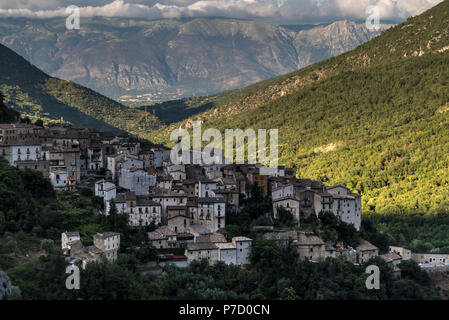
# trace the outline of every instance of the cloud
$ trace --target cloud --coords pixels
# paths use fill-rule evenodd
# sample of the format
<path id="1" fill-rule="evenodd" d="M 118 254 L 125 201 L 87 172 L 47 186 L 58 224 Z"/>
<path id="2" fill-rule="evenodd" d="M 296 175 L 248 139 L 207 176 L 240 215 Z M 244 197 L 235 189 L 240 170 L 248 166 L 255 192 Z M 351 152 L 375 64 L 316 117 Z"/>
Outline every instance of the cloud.
<path id="1" fill-rule="evenodd" d="M 157 1 L 149 0 L 116 0 L 112 2 L 105 0 L 96 0 L 93 6 L 93 0 L 19 0 L 13 2 L 9 0 L 0 0 L 0 16 L 7 17 L 49 18 L 58 17 L 66 17 L 66 7 L 73 4 L 80 7 L 81 17 L 92 17 L 96 16 L 140 18 L 151 19 L 189 17 L 221 16 L 235 18 L 261 19 L 281 23 L 304 23 L 330 21 L 341 19 L 350 19 L 365 20 L 367 16 L 366 8 L 373 5 L 378 6 L 382 20 L 393 20 L 400 21 L 410 16 L 419 14 L 437 4 L 443 0 L 161 0 Z"/>

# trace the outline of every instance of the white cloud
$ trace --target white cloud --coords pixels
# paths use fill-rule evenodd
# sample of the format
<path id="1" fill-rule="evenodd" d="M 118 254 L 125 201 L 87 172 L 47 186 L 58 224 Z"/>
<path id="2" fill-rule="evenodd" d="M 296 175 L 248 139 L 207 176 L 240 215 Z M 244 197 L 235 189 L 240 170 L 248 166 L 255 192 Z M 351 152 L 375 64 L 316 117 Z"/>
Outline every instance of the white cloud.
<path id="1" fill-rule="evenodd" d="M 116 0 L 112 2 L 108 0 L 96 0 L 93 6 L 93 0 L 21 0 L 13 2 L 9 0 L 0 0 L 0 16 L 45 18 L 66 16 L 65 9 L 68 5 L 74 4 L 80 7 L 82 17 L 104 16 L 109 17 L 130 17 L 152 19 L 186 17 L 219 16 L 238 18 L 262 19 L 282 23 L 299 23 L 325 21 L 330 21 L 338 19 L 359 19 L 364 20 L 367 16 L 365 11 L 368 6 L 375 5 L 379 6 L 382 20 L 402 20 L 411 15 L 416 15 L 437 4 L 443 0 L 158 0 Z"/>

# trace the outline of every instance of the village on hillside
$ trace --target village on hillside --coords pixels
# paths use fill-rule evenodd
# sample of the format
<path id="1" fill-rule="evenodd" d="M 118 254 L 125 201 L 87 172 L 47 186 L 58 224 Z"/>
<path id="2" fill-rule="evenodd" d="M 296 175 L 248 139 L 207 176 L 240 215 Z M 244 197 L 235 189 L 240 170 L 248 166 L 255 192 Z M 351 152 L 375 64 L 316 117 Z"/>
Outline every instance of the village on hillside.
<path id="1" fill-rule="evenodd" d="M 344 185 L 325 186 L 322 182 L 298 178 L 295 169 L 280 167 L 271 175 L 261 174 L 262 165 L 236 164 L 188 165 L 171 163 L 170 158 L 171 149 L 127 134 L 117 134 L 60 123 L 42 127 L 25 123 L 0 124 L 0 155 L 12 165 L 21 169 L 28 168 L 42 172 L 56 190 L 69 190 L 76 192 L 82 187 L 89 186 L 97 197 L 101 198 L 103 203 L 98 213 L 107 216 L 113 214 L 127 215 L 129 228 L 141 228 L 153 225 L 157 228 L 146 235 L 154 248 L 167 250 L 185 248 L 184 254 L 163 253 L 157 256 L 158 265 L 173 264 L 182 267 L 195 260 L 206 259 L 212 264 L 219 262 L 243 266 L 249 263 L 252 239 L 242 235 L 227 240 L 226 217 L 230 214 L 238 214 L 242 208 L 242 200 L 251 198 L 253 186 L 257 186 L 264 197 L 271 199 L 274 219 L 285 210 L 292 216 L 293 224 L 289 230 L 277 230 L 271 226 L 254 226 L 254 230 L 263 232 L 263 238 L 280 244 L 290 242 L 297 248 L 300 258 L 315 262 L 322 262 L 328 257 L 343 256 L 355 264 L 363 263 L 380 254 L 377 247 L 363 239 L 357 247 L 353 248 L 338 242 L 325 242 L 317 235 L 301 230 L 302 220 L 317 216 L 322 212 L 329 212 L 359 231 L 361 227 L 362 211 L 361 195 L 352 192 Z M 120 248 L 120 234 L 112 230 L 94 235 L 92 246 L 84 246 L 78 231 L 72 230 L 61 234 L 61 247 L 68 260 L 85 268 L 88 263 L 105 259 L 115 262 Z M 395 274 L 401 274 L 398 265 L 402 260 L 414 259 L 423 268 L 448 266 L 449 255 L 416 253 L 404 248 L 390 246 L 390 252 L 379 256 L 393 267 Z"/>

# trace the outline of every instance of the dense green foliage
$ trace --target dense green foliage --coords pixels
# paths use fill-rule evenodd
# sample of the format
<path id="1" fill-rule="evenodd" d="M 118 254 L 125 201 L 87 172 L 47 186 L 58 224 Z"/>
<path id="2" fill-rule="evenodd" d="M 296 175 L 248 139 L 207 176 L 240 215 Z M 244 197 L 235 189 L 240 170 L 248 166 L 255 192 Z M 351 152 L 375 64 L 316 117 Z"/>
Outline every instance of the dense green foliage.
<path id="1" fill-rule="evenodd" d="M 25 264 L 7 271 L 13 284 L 19 287 L 23 299 L 185 299 L 281 299 L 285 300 L 314 299 L 428 299 L 439 297 L 431 287 L 428 275 L 413 262 L 403 263 L 404 273 L 402 278 L 393 277 L 391 270 L 381 259 L 375 259 L 368 263 L 379 265 L 381 272 L 381 290 L 367 290 L 365 284 L 366 276 L 365 269 L 368 264 L 358 266 L 341 259 L 330 259 L 318 264 L 300 260 L 293 246 L 289 245 L 280 247 L 268 241 L 258 241 L 254 243 L 251 257 L 252 263 L 247 269 L 221 263 L 211 267 L 206 260 L 193 262 L 186 268 L 182 269 L 172 266 L 164 267 L 162 273 L 143 275 L 136 272 L 136 257 L 132 254 L 122 254 L 115 263 L 91 264 L 80 275 L 81 282 L 79 290 L 70 291 L 65 288 L 65 264 L 62 258 L 56 254 L 41 256 L 36 263 Z"/>
<path id="2" fill-rule="evenodd" d="M 223 131 L 228 128 L 279 129 L 280 139 L 280 164 L 297 168 L 298 177 L 318 179 L 330 184 L 337 183 L 346 183 L 349 188 L 363 195 L 363 210 L 381 213 L 443 212 L 448 210 L 449 187 L 448 155 L 449 147 L 449 101 L 447 97 L 449 61 L 447 48 L 449 44 L 449 1 L 445 1 L 425 13 L 388 30 L 378 37 L 348 53 L 317 64 L 281 78 L 259 84 L 255 91 L 248 90 L 238 101 L 222 104 L 181 123 L 176 123 L 155 133 L 153 137 L 167 142 L 171 130 L 180 126 L 187 127 L 192 119 L 203 119 L 203 130 L 212 127 Z"/>
<path id="3" fill-rule="evenodd" d="M 187 268 L 165 267 L 161 272 L 141 272 L 141 265 L 153 260 L 158 252 L 147 242 L 147 232 L 154 229 L 154 225 L 142 230 L 129 230 L 126 224 L 126 216 L 119 215 L 112 209 L 108 217 L 94 215 L 89 191 L 82 192 L 85 196 L 81 197 L 70 192 L 63 192 L 56 197 L 47 181 L 38 172 L 13 168 L 1 159 L 0 178 L 1 211 L 5 212 L 0 223 L 0 268 L 6 271 L 15 289 L 11 298 L 36 299 L 257 299 L 419 299 L 438 298 L 431 287 L 426 273 L 420 270 L 415 263 L 409 261 L 405 267 L 405 275 L 400 279 L 394 278 L 388 266 L 382 260 L 370 261 L 381 267 L 381 291 L 368 291 L 365 286 L 365 265 L 357 266 L 342 259 L 330 259 L 318 264 L 300 260 L 293 245 L 279 246 L 261 239 L 259 235 L 250 231 L 252 226 L 266 219 L 272 224 L 283 226 L 279 221 L 271 221 L 269 203 L 261 194 L 257 187 L 252 188 L 252 198 L 246 201 L 242 216 L 230 216 L 229 235 L 250 235 L 254 240 L 251 256 L 251 265 L 244 269 L 234 266 L 227 266 L 221 263 L 215 266 L 209 266 L 207 261 L 194 262 Z M 65 288 L 66 264 L 58 249 L 59 243 L 54 241 L 64 230 L 80 230 L 83 244 L 91 246 L 94 233 L 112 230 L 122 233 L 120 258 L 113 264 L 89 264 L 86 270 L 81 270 L 81 290 L 70 291 Z M 350 243 L 359 235 L 352 233 L 348 226 L 323 213 L 319 230 L 333 239 Z M 366 222 L 362 231 L 363 237 L 367 236 L 370 241 L 377 233 L 373 222 Z"/>
<path id="4" fill-rule="evenodd" d="M 345 182 L 352 189 L 363 195 L 363 208 L 370 211 L 403 213 L 412 211 L 439 212 L 447 210 L 449 193 L 448 159 L 446 155 L 449 151 L 449 124 L 447 116 L 449 110 L 445 84 L 448 80 L 449 60 L 445 54 L 435 54 L 410 59 L 396 64 L 345 73 L 306 87 L 295 93 L 259 108 L 257 114 L 250 110 L 224 122 L 220 120 L 207 122 L 209 126 L 224 130 L 229 127 L 262 128 L 280 128 L 280 163 L 298 168 L 298 176 L 322 180 L 327 183 Z"/>
<path id="5" fill-rule="evenodd" d="M 372 226 L 377 230 L 375 236 L 369 240 L 378 245 L 384 243 L 406 247 L 416 253 L 449 253 L 449 235 L 447 231 L 449 228 L 449 213 L 430 214 L 424 214 L 396 215 L 392 214 L 384 215 L 371 214 L 364 217 L 363 224 L 366 230 Z"/>
<path id="6" fill-rule="evenodd" d="M 272 211 L 271 199 L 270 201 L 268 197 L 264 197 L 260 189 L 257 185 L 251 185 L 251 193 L 252 197 L 248 199 L 241 198 L 239 202 L 242 208 L 239 212 L 226 214 L 226 229 L 228 233 L 228 238 L 230 241 L 233 237 L 243 235 L 251 235 L 251 228 L 256 225 L 273 225 L 271 210 Z"/>
<path id="7" fill-rule="evenodd" d="M 335 242 L 340 241 L 345 245 L 355 248 L 359 245 L 360 241 L 360 236 L 354 226 L 350 224 L 344 223 L 341 219 L 330 212 L 321 212 L 319 215 L 320 226 L 320 230 L 319 234 L 321 238 L 325 241 L 331 241 Z"/>

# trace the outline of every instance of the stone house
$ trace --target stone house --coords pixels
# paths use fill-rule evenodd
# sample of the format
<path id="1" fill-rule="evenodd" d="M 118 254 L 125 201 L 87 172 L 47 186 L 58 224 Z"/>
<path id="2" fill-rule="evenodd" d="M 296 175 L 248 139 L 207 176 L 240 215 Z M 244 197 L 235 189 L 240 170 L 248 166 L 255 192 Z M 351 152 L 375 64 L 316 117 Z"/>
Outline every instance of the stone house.
<path id="1" fill-rule="evenodd" d="M 147 196 L 136 195 L 136 200 L 135 207 L 130 207 L 128 212 L 129 218 L 129 225 L 135 227 L 144 226 L 149 226 L 153 221 L 155 225 L 161 224 L 161 205 L 158 203 L 153 201 Z"/>
<path id="2" fill-rule="evenodd" d="M 225 220 L 226 206 L 224 198 L 215 198 L 209 197 L 207 198 L 197 198 L 196 200 L 197 206 L 196 213 L 194 217 L 194 223 L 199 224 L 212 231 L 215 232 L 221 228 L 225 228 Z"/>
<path id="3" fill-rule="evenodd" d="M 188 215 L 186 209 L 188 207 L 184 207 L 184 210 L 180 211 L 177 210 L 177 213 L 173 213 L 169 214 L 167 222 L 168 226 L 176 232 L 182 233 L 186 233 L 190 232 L 190 226 L 192 221 L 192 217 Z M 170 207 L 168 207 L 169 212 L 170 211 Z"/>
<path id="4" fill-rule="evenodd" d="M 217 182 L 206 178 L 200 177 L 197 178 L 198 182 L 198 197 L 201 198 L 213 197 L 213 190 L 217 189 Z"/>
<path id="5" fill-rule="evenodd" d="M 228 265 L 232 264 L 237 265 L 245 265 L 249 263 L 249 257 L 252 243 L 252 239 L 244 237 L 234 237 L 231 243 L 223 242 L 215 243 L 215 245 L 219 250 L 219 256 L 218 261 L 221 261 Z"/>
<path id="6" fill-rule="evenodd" d="M 75 242 L 79 242 L 80 240 L 80 236 L 79 232 L 70 232 L 66 231 L 61 234 L 61 247 L 64 253 L 70 251 L 71 247 L 71 245 Z"/>
<path id="7" fill-rule="evenodd" d="M 359 263 L 363 263 L 369 261 L 370 259 L 375 257 L 379 255 L 379 250 L 378 248 L 367 241 L 362 239 L 359 244 L 356 248 L 357 256 L 357 262 Z"/>
<path id="8" fill-rule="evenodd" d="M 232 238 L 232 242 L 233 244 L 236 248 L 236 265 L 244 265 L 249 264 L 249 259 L 252 242 L 252 239 L 246 237 L 241 236 Z"/>
<path id="9" fill-rule="evenodd" d="M 201 225 L 197 224 L 192 224 L 191 223 L 189 232 L 194 235 L 194 240 L 196 241 L 197 238 L 203 235 L 209 235 L 214 233 L 210 230 Z"/>
<path id="10" fill-rule="evenodd" d="M 322 239 L 315 235 L 307 235 L 301 231 L 298 235 L 297 239 L 294 243 L 297 248 L 298 253 L 300 258 L 303 259 L 313 261 L 320 261 L 318 262 L 324 261 L 326 257 L 325 244 Z"/>
<path id="11" fill-rule="evenodd" d="M 188 243 L 186 250 L 184 255 L 187 256 L 189 265 L 192 261 L 197 260 L 206 259 L 212 265 L 219 261 L 219 248 L 215 244 L 211 243 Z"/>
<path id="12" fill-rule="evenodd" d="M 402 262 L 402 258 L 400 255 L 393 252 L 389 252 L 389 253 L 381 255 L 378 256 L 385 261 L 392 269 L 393 271 L 393 275 L 398 276 L 402 275 L 401 274 L 401 271 L 399 267 L 397 266 Z"/>
<path id="13" fill-rule="evenodd" d="M 225 242 L 223 243 L 217 243 L 215 244 L 216 246 L 219 250 L 219 254 L 218 261 L 224 262 L 225 264 L 229 265 L 233 264 L 237 264 L 237 250 L 236 246 L 232 243 Z"/>
<path id="14" fill-rule="evenodd" d="M 104 233 L 97 233 L 94 237 L 94 246 L 103 251 L 107 260 L 112 262 L 116 260 L 117 258 L 118 251 L 120 247 L 120 234 L 115 232 L 106 232 Z"/>
<path id="15" fill-rule="evenodd" d="M 424 264 L 443 265 L 449 265 L 449 254 L 442 254 L 422 253 L 413 253 L 411 257 L 412 257 L 412 261 L 413 260 L 420 264 Z"/>
<path id="16" fill-rule="evenodd" d="M 394 246 L 389 246 L 389 252 L 395 253 L 401 256 L 402 260 L 409 260 L 412 258 L 412 254 L 411 250 L 405 248 Z"/>
<path id="17" fill-rule="evenodd" d="M 166 226 L 164 226 L 159 228 L 154 231 L 148 233 L 148 237 L 151 243 L 155 248 L 159 249 L 174 248 L 178 247 L 177 238 L 177 233 L 173 231 L 173 230 Z"/>
<path id="18" fill-rule="evenodd" d="M 240 198 L 239 193 L 237 189 L 218 189 L 213 191 L 213 196 L 216 197 L 221 198 L 225 201 L 226 207 L 226 213 L 235 213 L 239 211 L 240 207 Z"/>
<path id="19" fill-rule="evenodd" d="M 148 195 L 150 188 L 156 186 L 156 174 L 151 174 L 141 168 L 122 168 L 120 172 L 119 182 L 119 186 L 134 192 L 138 195 Z"/>
<path id="20" fill-rule="evenodd" d="M 273 200 L 273 208 L 274 216 L 277 220 L 278 216 L 278 209 L 281 207 L 288 211 L 293 215 L 295 226 L 299 226 L 300 224 L 300 201 L 291 196 L 286 196 L 288 197 L 284 197 Z"/>
<path id="21" fill-rule="evenodd" d="M 214 233 L 210 234 L 200 235 L 195 238 L 195 243 L 226 243 L 227 241 L 224 235 L 219 233 Z"/>
<path id="22" fill-rule="evenodd" d="M 247 176 L 248 180 L 251 185 L 257 185 L 261 190 L 263 196 L 266 197 L 268 194 L 268 176 L 266 175 L 262 175 L 258 173 L 252 172 L 251 172 L 247 174 Z"/>
<path id="23" fill-rule="evenodd" d="M 71 259 L 70 264 L 80 263 L 82 268 L 85 269 L 88 263 L 93 262 L 100 262 L 104 259 L 107 261 L 112 262 L 116 260 L 119 248 L 120 248 L 120 234 L 113 232 L 97 233 L 93 238 L 94 246 L 84 247 L 79 238 L 79 232 L 64 232 L 61 236 L 61 246 L 65 255 L 69 254 Z"/>
<path id="24" fill-rule="evenodd" d="M 174 206 L 187 206 L 187 196 L 184 194 L 177 193 L 170 190 L 162 189 L 153 189 L 149 196 L 152 200 L 160 204 L 162 209 L 162 221 L 164 224 L 167 220 L 168 216 L 167 208 Z"/>

